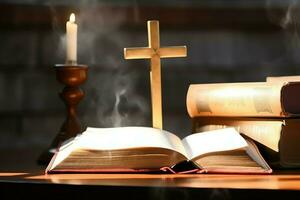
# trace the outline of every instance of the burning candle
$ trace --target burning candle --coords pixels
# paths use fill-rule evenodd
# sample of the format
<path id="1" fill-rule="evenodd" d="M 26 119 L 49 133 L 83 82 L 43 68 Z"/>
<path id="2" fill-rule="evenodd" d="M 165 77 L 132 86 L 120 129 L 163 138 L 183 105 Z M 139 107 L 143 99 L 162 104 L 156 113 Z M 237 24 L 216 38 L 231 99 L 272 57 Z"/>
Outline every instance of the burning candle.
<path id="1" fill-rule="evenodd" d="M 66 62 L 69 63 L 76 63 L 77 61 L 77 25 L 75 22 L 75 15 L 73 12 L 70 16 L 69 20 L 66 24 Z"/>

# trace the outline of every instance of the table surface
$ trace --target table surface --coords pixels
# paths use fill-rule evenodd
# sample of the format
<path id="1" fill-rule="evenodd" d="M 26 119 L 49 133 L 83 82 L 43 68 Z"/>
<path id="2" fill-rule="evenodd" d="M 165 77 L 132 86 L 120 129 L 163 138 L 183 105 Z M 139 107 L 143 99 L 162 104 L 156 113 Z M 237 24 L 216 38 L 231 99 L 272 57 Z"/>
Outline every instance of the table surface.
<path id="1" fill-rule="evenodd" d="M 300 171 L 275 172 L 271 175 L 245 175 L 223 174 L 44 174 L 44 170 L 40 169 L 35 171 L 25 171 L 6 172 L 4 171 L 0 172 L 0 182 L 12 182 L 19 183 L 17 182 L 36 183 L 59 184 L 82 185 L 113 186 L 133 186 L 156 187 L 172 187 L 195 188 L 216 188 L 249 189 L 271 189 L 294 190 L 300 190 Z"/>
<path id="2" fill-rule="evenodd" d="M 10 151 L 6 150 L 5 154 L 10 156 L 1 156 L 3 163 L 0 163 L 0 182 L 23 183 L 35 183 L 56 184 L 79 185 L 113 186 L 133 186 L 156 187 L 171 187 L 194 188 L 216 188 L 239 189 L 250 189 L 299 190 L 300 193 L 300 169 L 296 170 L 276 171 L 269 175 L 248 175 L 226 174 L 54 174 L 48 175 L 44 173 L 46 166 L 38 166 L 36 163 L 36 159 L 39 152 L 38 150 L 28 151 L 14 149 Z"/>
<path id="3" fill-rule="evenodd" d="M 1 197 L 3 197 L 3 192 L 7 192 L 7 196 L 20 195 L 31 197 L 33 193 L 37 197 L 44 197 L 45 193 L 49 197 L 56 197 L 63 194 L 73 197 L 84 197 L 91 194 L 98 195 L 112 199 L 119 199 L 129 195 L 133 199 L 192 199 L 200 197 L 211 198 L 211 195 L 219 194 L 219 199 L 224 199 L 224 194 L 233 199 L 255 199 L 263 197 L 276 198 L 290 198 L 299 197 L 300 193 L 300 169 L 296 170 L 276 171 L 272 174 L 268 175 L 248 175 L 226 174 L 50 174 L 48 175 L 44 173 L 45 167 L 36 165 L 36 156 L 32 156 L 35 152 L 30 152 L 26 156 L 23 150 L 18 151 L 14 150 L 12 151 L 5 151 L 5 155 L 12 155 L 10 156 L 2 156 L 2 163 L 0 163 L 0 179 Z M 18 191 L 16 194 L 9 191 Z"/>

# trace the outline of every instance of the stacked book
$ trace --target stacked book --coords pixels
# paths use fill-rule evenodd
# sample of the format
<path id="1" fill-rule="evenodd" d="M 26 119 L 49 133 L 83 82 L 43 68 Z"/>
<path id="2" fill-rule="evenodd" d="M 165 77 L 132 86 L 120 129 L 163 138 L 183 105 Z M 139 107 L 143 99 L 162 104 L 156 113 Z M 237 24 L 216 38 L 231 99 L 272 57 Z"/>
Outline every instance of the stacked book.
<path id="1" fill-rule="evenodd" d="M 255 141 L 260 149 L 264 157 L 273 167 L 294 168 L 300 167 L 300 81 L 300 77 L 268 77 L 266 82 L 236 83 L 198 84 L 194 84 L 190 85 L 187 95 L 187 109 L 190 116 L 193 120 L 193 126 L 194 132 L 200 132 L 219 129 L 227 127 L 233 127 L 239 132 Z"/>

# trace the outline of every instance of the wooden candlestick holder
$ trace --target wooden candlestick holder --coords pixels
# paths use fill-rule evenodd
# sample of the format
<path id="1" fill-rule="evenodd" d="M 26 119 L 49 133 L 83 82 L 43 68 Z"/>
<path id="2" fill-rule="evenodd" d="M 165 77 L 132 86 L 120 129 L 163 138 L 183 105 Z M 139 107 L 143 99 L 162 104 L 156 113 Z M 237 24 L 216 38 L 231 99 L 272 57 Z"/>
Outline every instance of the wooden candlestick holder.
<path id="1" fill-rule="evenodd" d="M 50 146 L 38 159 L 38 163 L 43 164 L 48 164 L 52 157 L 55 152 L 62 142 L 66 141 L 68 139 L 76 136 L 77 134 L 82 132 L 81 125 L 76 113 L 76 108 L 78 104 L 84 96 L 84 92 L 78 87 L 85 82 L 87 78 L 87 73 L 88 67 L 85 65 L 77 65 L 59 64 L 54 67 L 56 71 L 56 77 L 59 82 L 65 85 L 64 89 L 62 91 L 59 95 L 66 105 L 67 113 L 65 121 L 62 125 L 60 131 L 53 141 Z"/>

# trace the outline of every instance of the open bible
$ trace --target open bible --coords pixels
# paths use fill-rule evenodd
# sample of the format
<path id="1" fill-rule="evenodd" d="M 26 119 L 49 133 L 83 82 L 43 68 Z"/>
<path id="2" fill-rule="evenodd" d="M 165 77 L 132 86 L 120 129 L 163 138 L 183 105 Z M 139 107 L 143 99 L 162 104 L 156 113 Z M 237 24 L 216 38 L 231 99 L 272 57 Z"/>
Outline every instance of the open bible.
<path id="1" fill-rule="evenodd" d="M 84 132 L 76 137 L 67 141 L 59 148 L 46 169 L 46 173 L 107 172 L 158 172 L 187 173 L 191 172 L 198 173 L 271 173 L 272 171 L 259 152 L 256 146 L 250 139 L 244 138 L 233 128 L 228 128 L 192 134 L 181 140 L 180 138 L 170 132 L 153 128 L 139 127 L 123 127 L 121 128 L 89 128 Z"/>

